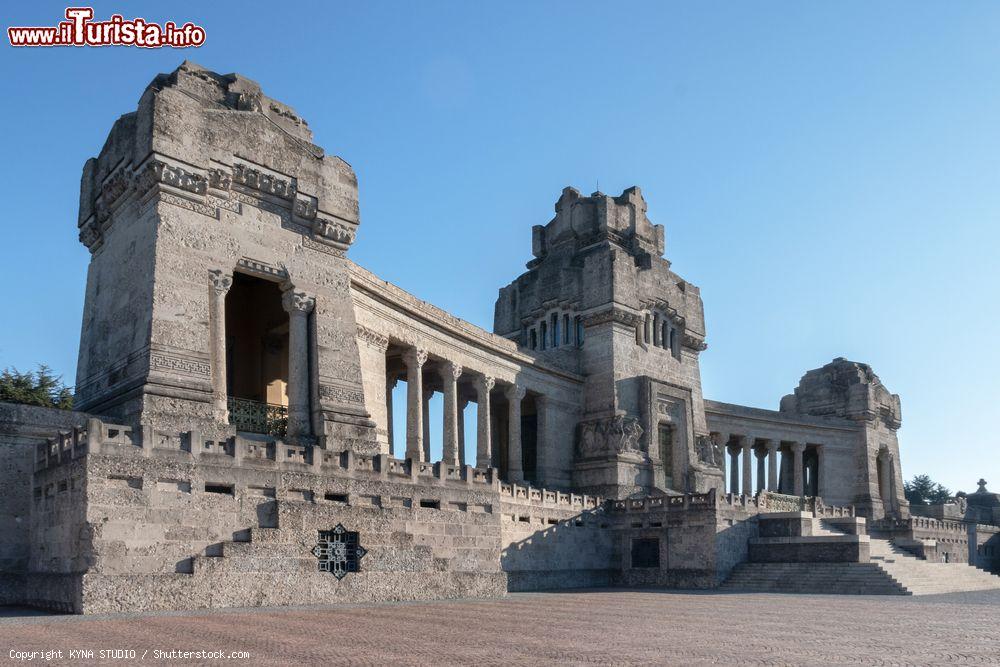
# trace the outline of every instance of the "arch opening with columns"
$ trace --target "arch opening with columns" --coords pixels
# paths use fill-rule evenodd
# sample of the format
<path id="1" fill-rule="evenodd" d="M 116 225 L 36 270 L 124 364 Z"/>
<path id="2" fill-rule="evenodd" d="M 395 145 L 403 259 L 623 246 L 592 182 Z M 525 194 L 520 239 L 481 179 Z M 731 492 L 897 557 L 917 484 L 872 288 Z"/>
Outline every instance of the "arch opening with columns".
<path id="1" fill-rule="evenodd" d="M 315 305 L 313 298 L 298 290 L 282 276 L 260 276 L 239 271 L 229 273 L 216 269 L 209 272 L 210 312 L 210 350 L 215 411 L 220 421 L 227 422 L 239 432 L 285 437 L 293 441 L 312 438 L 311 417 L 312 392 L 310 371 L 313 348 L 310 319 Z"/>

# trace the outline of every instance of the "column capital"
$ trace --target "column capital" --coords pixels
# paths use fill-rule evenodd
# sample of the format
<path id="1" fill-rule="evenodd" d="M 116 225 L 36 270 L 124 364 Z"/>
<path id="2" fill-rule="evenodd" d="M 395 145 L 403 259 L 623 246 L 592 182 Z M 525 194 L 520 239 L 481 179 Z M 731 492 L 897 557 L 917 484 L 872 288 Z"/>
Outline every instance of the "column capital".
<path id="1" fill-rule="evenodd" d="M 750 449 L 754 445 L 755 441 L 755 437 L 750 435 L 741 435 L 740 438 L 741 447 L 745 450 Z"/>
<path id="2" fill-rule="evenodd" d="M 233 282 L 232 275 L 224 273 L 221 269 L 208 270 L 211 285 L 214 292 L 220 296 L 225 296 L 231 287 Z"/>
<path id="3" fill-rule="evenodd" d="M 447 382 L 450 380 L 455 381 L 462 375 L 463 367 L 459 364 L 453 361 L 446 361 L 439 366 L 439 373 L 444 381 Z"/>
<path id="4" fill-rule="evenodd" d="M 504 389 L 504 393 L 506 398 L 511 401 L 518 401 L 524 398 L 526 394 L 526 389 L 522 386 L 516 384 L 512 384 Z"/>
<path id="5" fill-rule="evenodd" d="M 282 299 L 282 305 L 285 311 L 291 315 L 300 314 L 304 315 L 310 313 L 313 309 L 315 305 L 315 298 L 309 296 L 304 292 L 295 290 L 292 286 L 283 292 Z"/>
<path id="6" fill-rule="evenodd" d="M 492 376 L 486 375 L 480 375 L 475 380 L 475 385 L 477 392 L 480 396 L 488 395 L 495 385 L 495 380 Z"/>
<path id="7" fill-rule="evenodd" d="M 428 358 L 428 354 L 427 350 L 421 348 L 411 347 L 406 350 L 403 355 L 404 362 L 408 369 L 419 371 L 426 362 Z"/>
<path id="8" fill-rule="evenodd" d="M 769 439 L 766 445 L 768 452 L 775 452 L 779 449 L 780 445 L 780 440 Z"/>
<path id="9" fill-rule="evenodd" d="M 399 379 L 398 373 L 392 373 L 387 375 L 386 381 L 387 387 L 390 391 L 396 387 L 398 383 Z"/>
<path id="10" fill-rule="evenodd" d="M 806 444 L 801 442 L 792 442 L 792 449 L 793 453 L 799 454 L 803 453 L 806 447 Z"/>

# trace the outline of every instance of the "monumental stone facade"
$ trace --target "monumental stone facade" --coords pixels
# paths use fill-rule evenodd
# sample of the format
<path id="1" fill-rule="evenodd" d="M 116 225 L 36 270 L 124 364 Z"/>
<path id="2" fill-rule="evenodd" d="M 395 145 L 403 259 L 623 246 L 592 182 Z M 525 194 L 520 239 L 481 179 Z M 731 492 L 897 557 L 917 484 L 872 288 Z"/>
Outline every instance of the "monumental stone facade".
<path id="1" fill-rule="evenodd" d="M 662 226 L 650 223 L 641 191 L 633 186 L 618 196 L 564 189 L 549 223 L 532 228 L 532 258 L 525 272 L 499 291 L 493 332 L 484 331 L 380 279 L 347 257 L 361 224 L 357 177 L 348 163 L 315 145 L 306 121 L 241 75 L 220 75 L 186 61 L 172 74 L 156 76 L 133 111 L 116 121 L 100 154 L 84 165 L 78 235 L 90 251 L 74 413 L 2 408 L 3 493 L 0 600 L 82 612 L 504 595 L 505 591 L 616 584 L 715 587 L 747 556 L 761 512 L 808 510 L 817 516 L 909 521 L 900 468 L 900 404 L 867 365 L 840 359 L 808 372 L 776 412 L 709 401 L 702 396 L 699 362 L 708 346 L 699 288 L 670 270 Z M 431 460 L 429 396 L 443 397 L 441 460 Z M 464 420 L 468 404 L 476 404 L 476 442 L 466 447 Z"/>

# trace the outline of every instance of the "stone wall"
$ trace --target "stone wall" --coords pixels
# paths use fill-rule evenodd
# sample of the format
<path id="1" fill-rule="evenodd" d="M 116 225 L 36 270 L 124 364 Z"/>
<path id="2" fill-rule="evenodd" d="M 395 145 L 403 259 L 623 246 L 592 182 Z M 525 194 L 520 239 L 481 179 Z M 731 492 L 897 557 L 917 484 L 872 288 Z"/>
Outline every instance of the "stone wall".
<path id="1" fill-rule="evenodd" d="M 593 587 L 610 585 L 614 569 L 618 568 L 619 555 L 604 503 L 598 498 L 511 485 L 501 484 L 501 545 L 500 566 L 508 575 L 508 591 L 519 591 Z"/>
<path id="2" fill-rule="evenodd" d="M 882 519 L 869 522 L 869 534 L 873 537 L 892 540 L 896 545 L 933 562 L 970 563 L 970 525 L 960 521 L 942 520 L 924 517 L 911 517 L 906 519 Z M 975 551 L 974 536 L 971 551 Z"/>
<path id="3" fill-rule="evenodd" d="M 57 483 L 48 488 L 31 486 L 37 446 L 60 431 L 65 432 L 84 425 L 87 415 L 79 412 L 7 403 L 0 403 L 0 537 L 0 604 L 13 603 L 24 598 L 23 573 L 27 570 L 31 553 L 32 502 L 33 496 L 43 502 L 38 507 L 55 507 L 57 503 L 62 504 L 70 491 L 69 486 L 61 490 Z M 52 516 L 38 516 L 39 521 L 52 522 Z"/>

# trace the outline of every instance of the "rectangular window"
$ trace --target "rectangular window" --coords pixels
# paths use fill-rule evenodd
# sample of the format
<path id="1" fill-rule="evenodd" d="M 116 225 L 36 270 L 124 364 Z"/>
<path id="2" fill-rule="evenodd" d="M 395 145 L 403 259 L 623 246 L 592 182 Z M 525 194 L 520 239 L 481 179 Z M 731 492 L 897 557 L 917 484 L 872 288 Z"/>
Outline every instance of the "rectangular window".
<path id="1" fill-rule="evenodd" d="M 658 429 L 658 446 L 660 458 L 663 468 L 667 486 L 672 486 L 673 434 L 674 436 L 673 426 L 669 424 L 659 424 Z"/>
<path id="2" fill-rule="evenodd" d="M 558 314 L 554 313 L 551 316 L 552 342 L 552 347 L 554 348 L 559 346 L 560 340 L 560 324 Z"/>
<path id="3" fill-rule="evenodd" d="M 422 508 L 435 509 L 440 509 L 440 500 L 421 499 L 418 505 Z"/>
<path id="4" fill-rule="evenodd" d="M 657 538 L 636 538 L 632 540 L 631 553 L 631 563 L 633 568 L 660 568 L 660 540 Z"/>
<path id="5" fill-rule="evenodd" d="M 563 314 L 563 343 L 568 345 L 570 342 L 571 333 L 570 328 L 570 316 L 567 314 Z"/>
<path id="6" fill-rule="evenodd" d="M 583 317 L 577 316 L 575 320 L 576 322 L 576 343 L 578 347 L 582 347 L 584 343 L 584 328 L 582 318 Z"/>
<path id="7" fill-rule="evenodd" d="M 205 483 L 205 492 L 208 493 L 220 494 L 234 496 L 234 485 L 220 484 Z"/>

